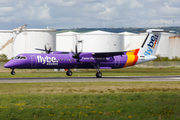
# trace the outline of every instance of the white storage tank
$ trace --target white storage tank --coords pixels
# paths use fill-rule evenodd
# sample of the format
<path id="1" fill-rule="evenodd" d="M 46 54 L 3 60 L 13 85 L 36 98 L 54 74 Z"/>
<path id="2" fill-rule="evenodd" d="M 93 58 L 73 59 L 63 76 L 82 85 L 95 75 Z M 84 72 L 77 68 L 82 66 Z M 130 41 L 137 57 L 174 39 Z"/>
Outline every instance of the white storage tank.
<path id="1" fill-rule="evenodd" d="M 125 43 L 124 45 L 125 51 L 139 48 L 141 47 L 147 35 L 147 33 L 134 34 L 132 33 L 125 32 L 121 33 L 118 34 L 124 34 L 125 38 L 124 36 L 124 43 Z M 170 52 L 172 48 L 169 47 L 169 37 L 173 36 L 176 34 L 168 33 L 162 33 L 161 37 L 156 53 L 156 55 L 160 55 L 162 57 L 167 57 L 171 56 L 169 54 L 169 50 Z"/>
<path id="2" fill-rule="evenodd" d="M 138 48 L 136 47 L 138 46 L 133 46 L 133 44 L 131 44 L 134 40 L 135 42 L 135 37 L 139 36 L 138 35 L 134 33 L 128 32 L 122 32 L 118 34 L 123 35 L 124 35 L 124 50 L 126 51 L 134 49 Z"/>
<path id="3" fill-rule="evenodd" d="M 145 40 L 148 34 L 149 33 L 139 33 L 138 36 L 138 41 L 139 39 L 138 44 L 138 48 L 142 48 L 141 47 Z"/>
<path id="4" fill-rule="evenodd" d="M 78 36 L 74 36 L 80 33 L 73 32 L 69 31 L 71 32 L 68 32 L 56 34 L 56 50 L 59 51 L 64 51 L 71 52 L 69 51 L 73 50 L 74 46 L 74 43 L 76 38 L 74 38 Z"/>
<path id="5" fill-rule="evenodd" d="M 169 38 L 169 59 L 175 58 L 176 57 L 180 57 L 180 46 L 179 48 L 180 44 L 180 36 L 173 36 Z"/>
<path id="6" fill-rule="evenodd" d="M 107 32 L 101 31 L 92 31 L 94 32 L 80 33 L 71 32 L 61 33 L 56 35 L 57 39 L 56 43 L 56 50 L 59 51 L 65 51 L 69 52 L 71 51 L 75 51 L 75 46 L 77 42 L 78 48 L 78 52 L 82 51 L 83 52 L 112 52 L 123 51 L 124 49 L 124 35 L 122 35 L 114 33 Z"/>
<path id="7" fill-rule="evenodd" d="M 17 34 L 16 39 L 14 39 L 13 44 L 13 56 L 16 56 L 17 54 L 24 53 L 41 53 L 42 51 L 35 50 L 35 48 L 39 48 L 44 49 L 44 45 L 46 45 L 48 49 L 49 48 L 51 47 L 52 49 L 50 50 L 56 50 L 56 30 L 54 29 L 22 29 L 20 32 L 19 29 L 14 29 L 13 32 Z"/>
<path id="8" fill-rule="evenodd" d="M 158 47 L 156 53 L 156 55 L 160 55 L 160 57 L 169 57 L 169 51 L 172 49 L 170 48 L 169 47 L 169 43 L 170 45 L 169 38 L 169 37 L 174 36 L 175 36 L 175 34 L 169 33 L 162 33 Z"/>
<path id="9" fill-rule="evenodd" d="M 79 41 L 83 41 L 79 43 L 80 49 L 81 50 L 84 52 L 114 52 L 123 51 L 124 49 L 124 35 L 119 35 L 121 34 L 107 32 L 101 31 L 92 31 L 94 32 L 83 33 L 85 34 L 80 34 L 78 38 Z"/>
<path id="10" fill-rule="evenodd" d="M 8 59 L 11 59 L 13 56 L 12 46 L 12 42 L 14 37 L 13 32 L 13 30 L 0 30 L 0 54 L 4 54 L 7 55 Z"/>
<path id="11" fill-rule="evenodd" d="M 137 34 L 129 32 L 121 32 L 123 33 L 118 33 L 124 35 L 124 50 L 126 51 L 136 49 L 141 47 L 147 35 L 147 33 L 143 33 Z"/>

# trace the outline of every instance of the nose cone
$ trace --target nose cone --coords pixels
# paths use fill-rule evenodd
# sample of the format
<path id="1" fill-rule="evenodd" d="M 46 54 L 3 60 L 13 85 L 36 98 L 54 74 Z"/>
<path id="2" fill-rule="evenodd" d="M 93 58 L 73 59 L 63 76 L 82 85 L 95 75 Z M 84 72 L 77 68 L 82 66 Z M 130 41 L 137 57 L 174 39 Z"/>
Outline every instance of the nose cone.
<path id="1" fill-rule="evenodd" d="M 5 64 L 4 67 L 7 68 L 14 68 L 15 66 L 14 62 L 12 61 L 14 60 L 11 60 Z"/>

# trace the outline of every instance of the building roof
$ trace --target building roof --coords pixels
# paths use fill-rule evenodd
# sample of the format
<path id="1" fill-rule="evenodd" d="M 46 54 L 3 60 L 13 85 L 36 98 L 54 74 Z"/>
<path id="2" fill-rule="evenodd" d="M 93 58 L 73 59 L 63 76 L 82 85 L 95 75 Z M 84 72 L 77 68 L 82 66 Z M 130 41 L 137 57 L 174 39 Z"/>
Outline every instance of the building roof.
<path id="1" fill-rule="evenodd" d="M 78 34 L 80 33 L 70 31 L 69 32 L 59 33 L 56 35 L 71 35 Z"/>
<path id="2" fill-rule="evenodd" d="M 118 34 L 129 35 L 137 35 L 137 34 L 129 32 L 122 32 Z"/>
<path id="3" fill-rule="evenodd" d="M 98 30 L 96 31 L 89 32 L 85 33 L 82 33 L 87 35 L 90 34 L 98 34 L 96 35 L 101 34 L 116 34 L 114 33 L 103 31 Z"/>
<path id="4" fill-rule="evenodd" d="M 177 35 L 169 37 L 171 38 L 175 37 L 173 38 L 177 37 L 180 37 L 180 35 Z"/>

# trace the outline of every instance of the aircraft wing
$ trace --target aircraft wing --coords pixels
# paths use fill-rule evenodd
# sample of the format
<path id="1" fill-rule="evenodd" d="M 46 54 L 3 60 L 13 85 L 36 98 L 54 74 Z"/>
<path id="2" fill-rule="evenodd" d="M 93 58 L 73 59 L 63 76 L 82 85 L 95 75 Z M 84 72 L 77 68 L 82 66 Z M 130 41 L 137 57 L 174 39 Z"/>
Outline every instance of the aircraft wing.
<path id="1" fill-rule="evenodd" d="M 128 51 L 123 51 L 121 52 L 108 52 L 96 53 L 92 53 L 93 56 L 99 56 L 106 57 L 110 57 L 114 56 L 121 55 L 121 56 L 125 54 L 125 52 L 126 52 Z"/>
<path id="2" fill-rule="evenodd" d="M 47 51 L 44 49 L 35 48 L 35 50 L 43 51 Z M 51 52 L 57 52 L 52 50 L 51 50 Z"/>

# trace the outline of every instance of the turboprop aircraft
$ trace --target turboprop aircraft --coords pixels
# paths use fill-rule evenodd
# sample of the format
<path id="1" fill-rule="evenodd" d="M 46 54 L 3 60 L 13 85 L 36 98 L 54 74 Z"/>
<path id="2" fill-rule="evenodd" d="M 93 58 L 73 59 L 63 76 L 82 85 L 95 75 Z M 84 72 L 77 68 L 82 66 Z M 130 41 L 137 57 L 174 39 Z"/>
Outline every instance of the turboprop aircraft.
<path id="1" fill-rule="evenodd" d="M 145 31 L 148 33 L 148 34 L 145 40 L 140 48 L 128 51 L 111 52 L 93 53 L 78 52 L 77 48 L 77 44 L 75 47 L 75 52 L 63 52 L 51 51 L 51 49 L 47 50 L 47 48 L 43 49 L 36 49 L 39 50 L 46 51 L 46 53 L 42 54 L 42 53 L 37 54 L 31 53 L 33 54 L 28 54 L 26 53 L 17 55 L 16 57 L 5 64 L 4 67 L 12 69 L 11 74 L 14 75 L 15 73 L 14 69 L 68 69 L 67 73 L 66 71 L 67 76 L 71 76 L 72 74 L 71 68 L 72 69 L 95 69 L 97 70 L 96 77 L 101 79 L 102 75 L 102 74 L 99 69 L 113 69 L 122 68 L 150 61 L 156 59 L 155 53 L 157 49 L 160 40 L 161 34 L 162 32 L 166 32 L 162 29 L 149 29 Z"/>

